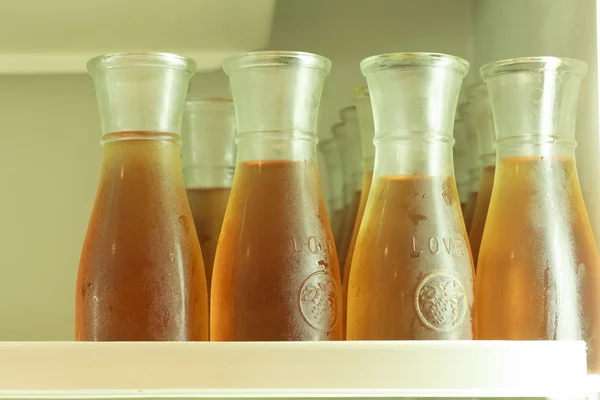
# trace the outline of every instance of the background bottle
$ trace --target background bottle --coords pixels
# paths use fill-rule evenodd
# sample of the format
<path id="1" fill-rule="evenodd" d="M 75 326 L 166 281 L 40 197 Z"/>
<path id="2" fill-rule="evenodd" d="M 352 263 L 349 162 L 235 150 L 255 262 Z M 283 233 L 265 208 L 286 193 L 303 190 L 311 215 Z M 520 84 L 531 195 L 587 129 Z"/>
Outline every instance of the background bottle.
<path id="1" fill-rule="evenodd" d="M 88 70 L 93 78 L 102 122 L 103 164 L 98 191 L 83 247 L 78 274 L 76 296 L 76 340 L 121 341 L 186 340 L 206 340 L 208 333 L 207 287 L 201 252 L 185 190 L 180 159 L 180 130 L 188 82 L 195 70 L 195 62 L 172 54 L 154 53 L 131 53 L 100 56 L 89 61 Z"/>
<path id="2" fill-rule="evenodd" d="M 353 232 L 359 209 L 361 200 L 361 194 L 363 178 L 362 165 L 362 160 L 361 137 L 356 105 L 344 108 L 340 112 L 340 116 L 345 126 L 346 142 L 346 149 L 343 155 L 347 169 L 346 176 L 346 183 L 347 197 L 349 200 L 347 212 L 342 226 L 339 245 L 337 247 L 342 276 L 344 275 L 344 268 L 352 239 Z"/>
<path id="3" fill-rule="evenodd" d="M 330 138 L 331 139 L 320 140 L 318 144 L 318 148 L 323 155 L 323 158 L 326 164 L 326 168 L 328 179 L 331 184 L 330 189 L 331 196 L 330 201 L 332 211 L 329 215 L 330 222 L 335 242 L 339 244 L 339 238 L 345 205 L 344 198 L 344 180 L 340 157 L 340 152 L 338 147 L 338 143 L 336 139 Z"/>
<path id="4" fill-rule="evenodd" d="M 480 251 L 477 276 L 478 338 L 496 340 L 562 340 L 585 339 L 588 346 L 588 370 L 592 373 L 600 372 L 599 336 L 600 332 L 600 260 L 588 218 L 576 172 L 574 150 L 575 146 L 574 133 L 577 103 L 580 85 L 588 67 L 581 61 L 551 57 L 509 59 L 481 67 L 481 74 L 487 85 L 495 122 L 497 166 L 491 201 Z"/>
<path id="5" fill-rule="evenodd" d="M 456 57 L 425 53 L 401 53 L 371 57 L 362 61 L 361 70 L 367 78 L 374 113 L 376 155 L 373 182 L 357 240 L 350 273 L 348 296 L 347 338 L 351 340 L 469 339 L 473 337 L 472 320 L 473 310 L 473 267 L 453 172 L 452 157 L 452 133 L 460 84 L 468 69 L 468 63 Z"/>
<path id="6" fill-rule="evenodd" d="M 206 273 L 209 295 L 215 253 L 230 193 L 235 165 L 236 153 L 235 137 L 236 133 L 235 115 L 232 99 L 209 98 L 207 99 L 187 99 L 183 116 L 182 131 L 182 166 L 187 195 L 201 247 Z"/>
<path id="7" fill-rule="evenodd" d="M 330 68 L 330 60 L 313 54 L 294 52 L 256 52 L 233 57 L 225 61 L 224 70 L 229 76 L 235 107 L 238 130 L 238 156 L 233 186 L 216 254 L 211 297 L 211 341 L 233 341 L 327 340 L 342 338 L 340 272 L 320 185 L 316 161 L 316 123 L 323 82 Z"/>
<path id="8" fill-rule="evenodd" d="M 481 171 L 480 185 L 469 233 L 469 239 L 475 267 L 477 267 L 478 256 L 488 211 L 494 180 L 496 160 L 494 124 L 486 86 L 482 83 L 473 87 L 470 95 L 471 113 L 471 117 L 477 136 L 479 148 Z"/>
<path id="9" fill-rule="evenodd" d="M 342 280 L 344 293 L 344 303 L 346 306 L 348 286 L 348 282 L 353 255 L 355 248 L 357 235 L 362 221 L 372 181 L 374 165 L 375 149 L 373 142 L 374 136 L 374 126 L 370 95 L 367 87 L 363 87 L 355 90 L 354 98 L 360 130 L 362 154 L 362 168 L 363 174 L 360 201 L 351 237 L 343 270 L 344 275 Z M 344 330 L 345 328 L 345 317 L 344 319 Z"/>
<path id="10" fill-rule="evenodd" d="M 453 150 L 453 154 L 454 168 L 459 199 L 461 204 L 461 208 L 463 212 L 463 217 L 466 213 L 466 209 L 469 198 L 470 190 L 470 177 L 469 172 L 470 168 L 469 145 L 466 136 L 463 120 L 459 117 L 455 118 L 454 133 L 455 144 Z"/>
<path id="11" fill-rule="evenodd" d="M 471 102 L 465 102 L 458 106 L 458 111 L 463 122 L 463 126 L 467 142 L 469 166 L 469 196 L 464 215 L 467 232 L 470 231 L 478 197 L 481 177 L 481 171 L 479 147 L 477 135 L 472 117 Z"/>

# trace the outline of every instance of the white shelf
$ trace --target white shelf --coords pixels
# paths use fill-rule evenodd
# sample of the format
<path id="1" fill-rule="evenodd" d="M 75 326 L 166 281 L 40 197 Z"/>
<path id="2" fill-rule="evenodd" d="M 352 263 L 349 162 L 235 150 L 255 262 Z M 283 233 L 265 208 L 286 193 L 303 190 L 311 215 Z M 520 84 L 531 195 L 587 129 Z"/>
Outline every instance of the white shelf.
<path id="1" fill-rule="evenodd" d="M 492 396 L 501 397 L 520 396 L 583 396 L 595 391 L 592 380 L 586 376 L 585 343 L 575 341 L 551 342 L 421 341 L 388 341 L 384 342 L 301 342 L 227 343 L 169 342 L 165 343 L 5 342 L 0 344 L 0 397 L 7 398 L 206 397 L 365 397 Z"/>

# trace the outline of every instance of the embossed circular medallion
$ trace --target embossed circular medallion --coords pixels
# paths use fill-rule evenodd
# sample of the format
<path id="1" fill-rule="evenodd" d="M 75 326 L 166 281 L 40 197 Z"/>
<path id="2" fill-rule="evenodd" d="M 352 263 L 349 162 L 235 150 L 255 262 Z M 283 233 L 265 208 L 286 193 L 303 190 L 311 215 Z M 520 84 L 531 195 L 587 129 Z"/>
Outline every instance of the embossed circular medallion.
<path id="1" fill-rule="evenodd" d="M 319 271 L 312 274 L 302 283 L 299 293 L 299 303 L 300 311 L 305 321 L 313 328 L 319 331 L 328 333 L 337 323 L 341 312 L 341 298 L 339 285 L 335 280 L 332 275 L 324 271 Z"/>
<path id="2" fill-rule="evenodd" d="M 451 332 L 456 330 L 464 323 L 468 308 L 467 296 L 464 287 L 458 278 L 451 274 L 446 272 L 440 272 L 425 276 L 417 288 L 415 298 L 415 304 L 417 313 L 422 322 L 428 327 L 440 332 Z"/>

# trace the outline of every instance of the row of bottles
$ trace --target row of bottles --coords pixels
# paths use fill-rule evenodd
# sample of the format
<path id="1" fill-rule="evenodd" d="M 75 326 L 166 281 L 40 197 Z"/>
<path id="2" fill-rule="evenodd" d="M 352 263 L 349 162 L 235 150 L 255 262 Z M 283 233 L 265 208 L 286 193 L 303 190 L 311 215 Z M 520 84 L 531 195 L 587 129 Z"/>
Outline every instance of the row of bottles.
<path id="1" fill-rule="evenodd" d="M 600 260 L 586 213 L 574 166 L 574 121 L 579 85 L 587 67 L 581 61 L 552 58 L 515 59 L 490 64 L 481 70 L 485 83 L 468 87 L 468 101 L 457 106 L 460 87 L 470 65 L 463 59 L 439 54 L 402 53 L 369 57 L 360 64 L 369 86 L 355 91 L 354 105 L 340 111 L 341 122 L 332 128 L 333 138 L 320 143 L 333 187 L 328 216 L 318 177 L 316 124 L 322 88 L 331 64 L 324 56 L 291 52 L 256 52 L 229 58 L 224 64 L 234 99 L 184 100 L 194 61 L 168 54 L 123 54 L 97 57 L 87 65 L 95 83 L 102 119 L 104 158 L 100 184 L 82 254 L 77 285 L 76 336 L 78 340 L 208 340 L 214 341 L 425 339 L 585 339 L 590 347 L 590 371 L 600 371 L 597 336 L 600 325 Z M 181 121 L 184 142 L 180 161 Z"/>

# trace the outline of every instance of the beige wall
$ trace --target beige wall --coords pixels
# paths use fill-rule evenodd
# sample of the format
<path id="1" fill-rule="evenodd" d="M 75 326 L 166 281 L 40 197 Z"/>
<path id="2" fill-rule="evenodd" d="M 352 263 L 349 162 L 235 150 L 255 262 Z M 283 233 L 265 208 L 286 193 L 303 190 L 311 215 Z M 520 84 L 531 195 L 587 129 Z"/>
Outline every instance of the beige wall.
<path id="1" fill-rule="evenodd" d="M 0 181 L 3 185 L 0 200 L 0 250 L 2 257 L 0 272 L 0 340 L 68 340 L 73 338 L 73 315 L 74 287 L 79 256 L 98 181 L 101 162 L 100 129 L 92 83 L 88 76 L 0 76 L 0 119 L 4 138 L 0 145 Z M 464 57 L 469 56 L 469 1 L 465 0 L 446 2 L 434 0 L 372 1 L 305 0 L 301 1 L 280 1 L 277 6 L 270 48 L 316 52 L 332 59 L 333 65 L 323 105 L 322 136 L 329 136 L 328 127 L 337 120 L 337 110 L 351 103 L 350 93 L 353 88 L 365 83 L 357 65 L 363 57 L 380 53 L 406 51 L 430 51 L 445 52 Z M 226 75 L 219 71 L 195 77 L 190 93 L 206 96 L 225 96 L 228 92 Z"/>

